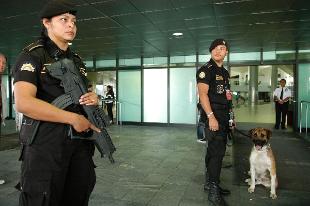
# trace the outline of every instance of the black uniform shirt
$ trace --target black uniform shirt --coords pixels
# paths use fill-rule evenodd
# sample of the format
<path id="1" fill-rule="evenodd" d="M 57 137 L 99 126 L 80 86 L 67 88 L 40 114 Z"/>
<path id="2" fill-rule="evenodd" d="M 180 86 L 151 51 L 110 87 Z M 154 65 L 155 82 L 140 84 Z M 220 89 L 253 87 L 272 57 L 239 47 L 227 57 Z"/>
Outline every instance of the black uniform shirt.
<path id="1" fill-rule="evenodd" d="M 46 66 L 47 66 L 56 61 L 63 58 L 68 58 L 73 60 L 75 64 L 80 70 L 83 80 L 87 81 L 85 76 L 86 72 L 85 66 L 79 57 L 68 49 L 67 51 L 63 51 L 58 48 L 49 38 L 44 38 L 46 39 L 41 39 L 25 48 L 19 56 L 13 69 L 14 83 L 20 81 L 25 81 L 34 84 L 37 88 L 37 92 L 36 97 L 50 103 L 56 98 L 63 94 L 64 94 L 64 90 L 60 83 L 61 81 L 49 75 L 46 70 Z M 65 110 L 81 113 L 82 109 L 79 105 L 71 105 Z"/>
<path id="2" fill-rule="evenodd" d="M 209 85 L 208 97 L 209 97 L 210 102 L 211 106 L 212 104 L 216 104 L 227 105 L 228 103 L 226 96 L 226 90 L 230 88 L 229 81 L 229 73 L 223 66 L 219 68 L 212 58 L 208 63 L 204 65 L 197 71 L 196 76 L 197 84 L 200 83 L 204 83 Z"/>
<path id="3" fill-rule="evenodd" d="M 23 50 L 17 59 L 16 63 L 13 69 L 14 83 L 19 81 L 23 81 L 28 82 L 36 86 L 37 90 L 36 97 L 50 103 L 55 99 L 63 94 L 64 94 L 64 90 L 59 80 L 49 75 L 45 67 L 61 59 L 66 58 L 70 59 L 74 61 L 76 67 L 80 69 L 81 76 L 87 86 L 86 71 L 85 66 L 78 55 L 74 54 L 68 47 L 67 51 L 63 51 L 57 47 L 58 46 L 47 37 L 45 37 L 31 44 Z M 44 139 L 48 139 L 48 136 L 55 134 L 55 132 L 51 132 L 53 128 L 60 126 L 61 128 L 56 131 L 62 132 L 60 131 L 69 132 L 65 124 L 60 124 L 48 122 L 42 122 L 38 134 L 46 138 L 37 138 L 38 141 L 44 141 Z M 84 111 L 81 105 L 77 104 L 68 106 L 65 110 L 80 114 L 87 116 Z M 78 133 L 75 131 L 73 131 L 75 135 L 84 136 L 90 136 L 85 133 Z M 92 130 L 88 133 L 91 134 Z"/>

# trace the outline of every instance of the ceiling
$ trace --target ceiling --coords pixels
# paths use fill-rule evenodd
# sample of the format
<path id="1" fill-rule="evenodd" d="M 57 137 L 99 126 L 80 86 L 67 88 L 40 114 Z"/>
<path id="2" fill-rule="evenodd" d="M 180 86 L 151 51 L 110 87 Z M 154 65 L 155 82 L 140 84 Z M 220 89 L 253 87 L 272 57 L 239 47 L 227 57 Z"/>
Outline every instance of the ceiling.
<path id="1" fill-rule="evenodd" d="M 216 38 L 225 38 L 230 45 L 230 52 L 253 52 L 262 50 L 269 51 L 293 50 L 297 47 L 301 49 L 310 49 L 310 0 L 304 0 L 75 0 L 78 12 L 78 34 L 72 45 L 74 51 L 80 54 L 84 60 L 125 58 L 138 58 L 142 55 L 146 57 L 153 57 L 153 56 L 207 54 L 210 43 Z M 39 36 L 41 28 L 38 12 L 47 1 L 43 0 L 2 0 L 0 11 L 0 51 L 8 56 L 10 61 L 14 61 L 20 50 Z M 176 38 L 171 35 L 175 32 L 180 32 L 184 33 L 183 37 Z"/>

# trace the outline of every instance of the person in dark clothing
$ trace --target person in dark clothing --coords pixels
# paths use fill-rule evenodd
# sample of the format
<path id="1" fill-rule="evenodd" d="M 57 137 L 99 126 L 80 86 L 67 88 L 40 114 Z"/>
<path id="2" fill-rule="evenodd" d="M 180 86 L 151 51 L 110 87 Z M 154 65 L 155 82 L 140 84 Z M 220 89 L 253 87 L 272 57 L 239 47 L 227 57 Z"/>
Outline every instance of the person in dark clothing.
<path id="1" fill-rule="evenodd" d="M 113 89 L 114 88 L 110 85 L 107 86 L 107 91 L 105 99 L 105 104 L 107 105 L 107 109 L 108 115 L 110 119 L 110 123 L 112 124 L 114 123 L 113 118 L 113 108 L 115 97 Z"/>
<path id="2" fill-rule="evenodd" d="M 86 117 L 82 105 L 98 105 L 97 95 L 93 92 L 89 92 L 81 96 L 78 104 L 73 104 L 64 109 L 60 109 L 52 104 L 53 100 L 65 93 L 59 79 L 52 78 L 45 67 L 64 58 L 72 59 L 81 76 L 87 86 L 86 69 L 80 57 L 71 51 L 67 44 L 76 37 L 76 11 L 71 3 L 61 0 L 54 0 L 48 2 L 42 10 L 40 16 L 43 25 L 42 34 L 39 40 L 24 48 L 19 56 L 13 69 L 15 102 L 17 111 L 23 113 L 23 118 L 20 133 L 20 139 L 22 146 L 20 160 L 22 161 L 19 188 L 21 192 L 19 202 L 19 206 L 87 206 L 92 191 L 96 181 L 93 158 L 94 146 L 93 141 L 81 139 L 70 139 L 71 129 L 75 136 L 85 137 L 90 135 L 94 131 L 100 132 Z M 34 120 L 39 120 L 40 124 L 33 142 L 30 145 L 30 140 L 33 134 L 33 126 Z"/>
<path id="3" fill-rule="evenodd" d="M 208 141 L 205 159 L 206 169 L 206 179 L 204 187 L 204 190 L 209 191 L 208 198 L 209 202 L 213 205 L 220 206 L 228 205 L 227 204 L 221 195 L 231 194 L 229 190 L 224 189 L 219 186 L 222 161 L 225 154 L 226 148 L 227 137 L 229 129 L 229 112 L 232 111 L 231 104 L 232 96 L 230 92 L 229 75 L 228 71 L 223 66 L 224 59 L 228 51 L 228 46 L 226 41 L 222 39 L 215 39 L 212 43 L 209 49 L 211 56 L 210 61 L 199 69 L 196 76 L 199 96 L 199 101 L 205 113 L 206 119 L 206 124 L 205 134 Z"/>
<path id="4" fill-rule="evenodd" d="M 198 116 L 199 116 L 197 127 L 197 142 L 199 143 L 206 144 L 205 129 L 205 123 L 207 118 L 205 113 L 200 103 L 197 103 Z"/>

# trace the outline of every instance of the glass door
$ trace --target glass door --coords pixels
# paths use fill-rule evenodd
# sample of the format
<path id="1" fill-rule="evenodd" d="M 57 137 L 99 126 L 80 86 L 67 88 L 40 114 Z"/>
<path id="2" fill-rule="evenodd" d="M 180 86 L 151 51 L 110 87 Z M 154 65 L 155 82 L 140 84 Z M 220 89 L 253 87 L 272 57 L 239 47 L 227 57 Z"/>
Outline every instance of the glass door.
<path id="1" fill-rule="evenodd" d="M 170 68 L 170 123 L 189 124 L 196 124 L 196 106 L 197 102 L 196 87 L 196 68 Z"/>
<path id="2" fill-rule="evenodd" d="M 119 121 L 140 122 L 141 122 L 141 71 L 139 70 L 124 70 L 118 72 L 118 96 L 119 110 L 118 108 L 119 114 Z"/>
<path id="3" fill-rule="evenodd" d="M 236 116 L 236 122 L 242 122 L 275 123 L 275 106 L 273 100 L 273 92 L 279 85 L 280 79 L 286 79 L 287 83 L 286 86 L 294 92 L 294 84 L 293 65 L 262 65 L 258 66 L 249 66 L 231 67 L 231 89 L 233 92 L 233 99 L 234 109 Z M 293 110 L 291 105 L 290 107 L 287 122 L 288 126 L 292 125 L 292 115 Z"/>

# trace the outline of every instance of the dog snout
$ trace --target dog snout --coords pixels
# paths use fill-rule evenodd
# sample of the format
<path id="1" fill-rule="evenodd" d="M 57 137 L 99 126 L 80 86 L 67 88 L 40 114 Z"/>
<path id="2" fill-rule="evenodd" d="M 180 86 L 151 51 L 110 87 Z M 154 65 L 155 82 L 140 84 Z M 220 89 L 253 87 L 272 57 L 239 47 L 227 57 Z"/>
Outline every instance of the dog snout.
<path id="1" fill-rule="evenodd" d="M 254 139 L 253 142 L 255 145 L 263 146 L 264 145 L 268 142 L 267 141 L 259 139 Z"/>

